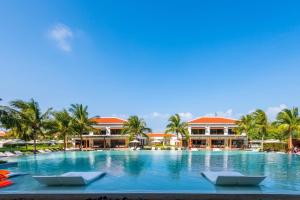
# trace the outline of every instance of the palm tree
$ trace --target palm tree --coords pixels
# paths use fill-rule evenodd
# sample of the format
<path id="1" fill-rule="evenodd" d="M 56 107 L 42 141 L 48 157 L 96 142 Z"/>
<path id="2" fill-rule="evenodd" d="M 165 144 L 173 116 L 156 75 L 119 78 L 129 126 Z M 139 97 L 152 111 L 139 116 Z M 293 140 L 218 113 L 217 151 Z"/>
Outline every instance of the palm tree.
<path id="1" fill-rule="evenodd" d="M 254 119 L 255 121 L 255 125 L 262 140 L 261 144 L 261 148 L 263 151 L 264 139 L 266 137 L 269 124 L 268 122 L 268 118 L 266 114 L 263 110 L 259 109 L 257 109 L 253 114 Z"/>
<path id="2" fill-rule="evenodd" d="M 87 112 L 88 107 L 81 104 L 71 104 L 71 108 L 68 110 L 71 112 L 72 116 L 72 124 L 73 122 L 75 132 L 77 132 L 80 136 L 80 150 L 82 150 L 82 148 L 83 134 L 88 132 L 94 130 L 93 125 L 96 123 L 92 121 L 91 121 L 88 116 L 88 110 Z"/>
<path id="3" fill-rule="evenodd" d="M 63 110 L 59 112 L 53 112 L 54 119 L 53 120 L 51 123 L 50 127 L 52 132 L 55 133 L 59 133 L 62 138 L 63 138 L 64 142 L 64 151 L 66 151 L 67 145 L 67 140 L 68 135 L 72 134 L 74 130 L 74 124 L 72 120 L 72 118 L 66 109 Z"/>
<path id="4" fill-rule="evenodd" d="M 249 114 L 247 115 L 242 116 L 240 120 L 237 123 L 238 126 L 237 129 L 239 133 L 246 133 L 246 135 L 252 139 L 256 136 L 254 135 L 255 125 L 255 121 L 253 116 Z"/>
<path id="5" fill-rule="evenodd" d="M 51 108 L 47 109 L 43 114 L 40 108 L 38 102 L 32 99 L 28 102 L 20 100 L 11 101 L 9 106 L 1 107 L 2 113 L 1 119 L 2 127 L 4 123 L 5 128 L 10 129 L 22 138 L 26 138 L 28 139 L 32 137 L 34 141 L 34 153 L 36 153 L 36 140 L 39 135 L 44 135 L 47 129 L 47 124 L 49 119 L 49 115 L 51 111 Z"/>
<path id="6" fill-rule="evenodd" d="M 180 117 L 179 114 L 174 114 L 176 115 L 173 115 L 168 119 L 169 123 L 166 127 L 165 133 L 176 133 L 177 141 L 179 138 L 179 133 L 183 139 L 184 136 L 187 140 L 189 139 L 188 124 L 186 122 L 182 122 Z"/>
<path id="7" fill-rule="evenodd" d="M 135 139 L 138 139 L 143 136 L 146 137 L 148 137 L 147 133 L 152 132 L 152 130 L 151 129 L 147 127 L 146 122 L 145 123 L 144 119 L 140 118 L 137 116 L 130 116 L 126 122 L 124 123 L 122 131 L 122 134 L 128 134 L 129 136 L 129 140 L 131 141 Z"/>
<path id="8" fill-rule="evenodd" d="M 288 147 L 289 151 L 291 151 L 293 147 L 292 140 L 293 134 L 295 134 L 295 132 L 300 130 L 300 118 L 298 110 L 298 108 L 294 107 L 291 109 L 284 109 L 280 112 L 278 114 L 275 123 L 280 126 L 287 130 L 288 136 Z"/>

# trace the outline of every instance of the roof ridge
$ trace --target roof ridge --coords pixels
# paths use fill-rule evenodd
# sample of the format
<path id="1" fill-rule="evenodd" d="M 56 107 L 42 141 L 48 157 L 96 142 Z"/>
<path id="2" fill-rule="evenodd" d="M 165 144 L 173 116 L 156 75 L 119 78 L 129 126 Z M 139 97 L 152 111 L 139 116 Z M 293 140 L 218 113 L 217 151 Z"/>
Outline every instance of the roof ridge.
<path id="1" fill-rule="evenodd" d="M 201 116 L 197 117 L 187 122 L 195 121 L 194 120 L 202 118 L 221 118 L 226 119 L 237 120 L 237 119 L 229 117 L 219 116 Z"/>
<path id="2" fill-rule="evenodd" d="M 127 120 L 119 117 L 111 116 L 96 116 L 91 118 L 113 118 L 122 120 L 127 121 Z"/>

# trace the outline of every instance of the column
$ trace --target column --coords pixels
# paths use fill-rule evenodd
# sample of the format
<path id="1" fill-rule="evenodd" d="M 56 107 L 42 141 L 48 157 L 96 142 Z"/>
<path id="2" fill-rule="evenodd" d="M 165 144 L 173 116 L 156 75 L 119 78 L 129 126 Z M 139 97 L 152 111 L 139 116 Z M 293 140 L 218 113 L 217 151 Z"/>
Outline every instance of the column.
<path id="1" fill-rule="evenodd" d="M 111 135 L 110 127 L 106 127 L 106 135 Z"/>
<path id="2" fill-rule="evenodd" d="M 91 148 L 94 146 L 93 142 L 94 144 L 93 139 L 89 139 L 89 147 L 91 147 Z"/>
<path id="3" fill-rule="evenodd" d="M 224 148 L 227 149 L 228 149 L 229 143 L 228 141 L 230 140 L 228 138 L 224 138 Z"/>
<path id="4" fill-rule="evenodd" d="M 191 127 L 188 127 L 189 136 L 190 135 L 192 134 Z"/>
<path id="5" fill-rule="evenodd" d="M 224 127 L 224 135 L 228 135 L 228 127 Z"/>
<path id="6" fill-rule="evenodd" d="M 125 140 L 125 147 L 128 147 L 129 143 L 129 139 L 127 137 Z"/>
<path id="7" fill-rule="evenodd" d="M 210 127 L 208 126 L 206 127 L 205 128 L 205 135 L 210 135 Z"/>
<path id="8" fill-rule="evenodd" d="M 207 149 L 210 149 L 211 147 L 211 138 L 207 138 L 206 140 L 207 144 Z"/>

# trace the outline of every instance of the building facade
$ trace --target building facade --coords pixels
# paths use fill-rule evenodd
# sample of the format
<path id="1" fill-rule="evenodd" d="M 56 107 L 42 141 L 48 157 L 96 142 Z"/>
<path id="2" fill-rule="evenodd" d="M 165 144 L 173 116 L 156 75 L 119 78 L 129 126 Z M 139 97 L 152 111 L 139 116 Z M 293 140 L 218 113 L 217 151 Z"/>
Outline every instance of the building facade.
<path id="1" fill-rule="evenodd" d="M 215 148 L 234 149 L 238 149 L 242 148 L 246 146 L 248 142 L 246 134 L 238 135 L 235 130 L 237 126 L 237 120 L 228 118 L 220 117 L 199 117 L 199 118 L 192 120 L 188 122 L 188 129 L 190 137 L 188 146 L 191 148 L 195 148 L 208 149 Z"/>
<path id="2" fill-rule="evenodd" d="M 91 119 L 91 120 L 97 124 L 93 126 L 96 130 L 83 135 L 83 148 L 90 149 L 114 148 L 127 148 L 129 143 L 128 136 L 126 135 L 122 135 L 121 133 L 123 126 L 123 124 L 127 121 L 125 120 L 120 118 L 114 117 L 96 117 Z M 78 138 L 75 138 L 74 145 L 78 148 L 80 145 L 80 138 L 76 137 Z"/>

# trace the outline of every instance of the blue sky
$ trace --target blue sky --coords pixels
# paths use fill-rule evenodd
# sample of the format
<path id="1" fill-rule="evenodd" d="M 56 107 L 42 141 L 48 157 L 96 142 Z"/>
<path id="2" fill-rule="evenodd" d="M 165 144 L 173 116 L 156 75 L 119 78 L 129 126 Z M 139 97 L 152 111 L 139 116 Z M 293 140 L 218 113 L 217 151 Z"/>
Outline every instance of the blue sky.
<path id="1" fill-rule="evenodd" d="M 299 106 L 300 98 L 300 61 L 300 1 L 257 1 L 259 0 L 171 1 L 158 0 L 132 1 L 87 1 L 55 0 L 41 1 L 33 0 L 23 1 L 11 0 L 0 2 L 0 96 L 4 102 L 15 99 L 36 99 L 43 108 L 50 107 L 57 109 L 67 107 L 72 103 L 82 103 L 88 105 L 91 115 L 126 117 L 133 114 L 141 115 L 155 131 L 162 131 L 170 114 L 181 113 L 183 119 L 188 120 L 197 116 L 217 113 L 221 115 L 235 118 L 256 108 L 266 109 L 271 118 L 283 107 Z"/>

